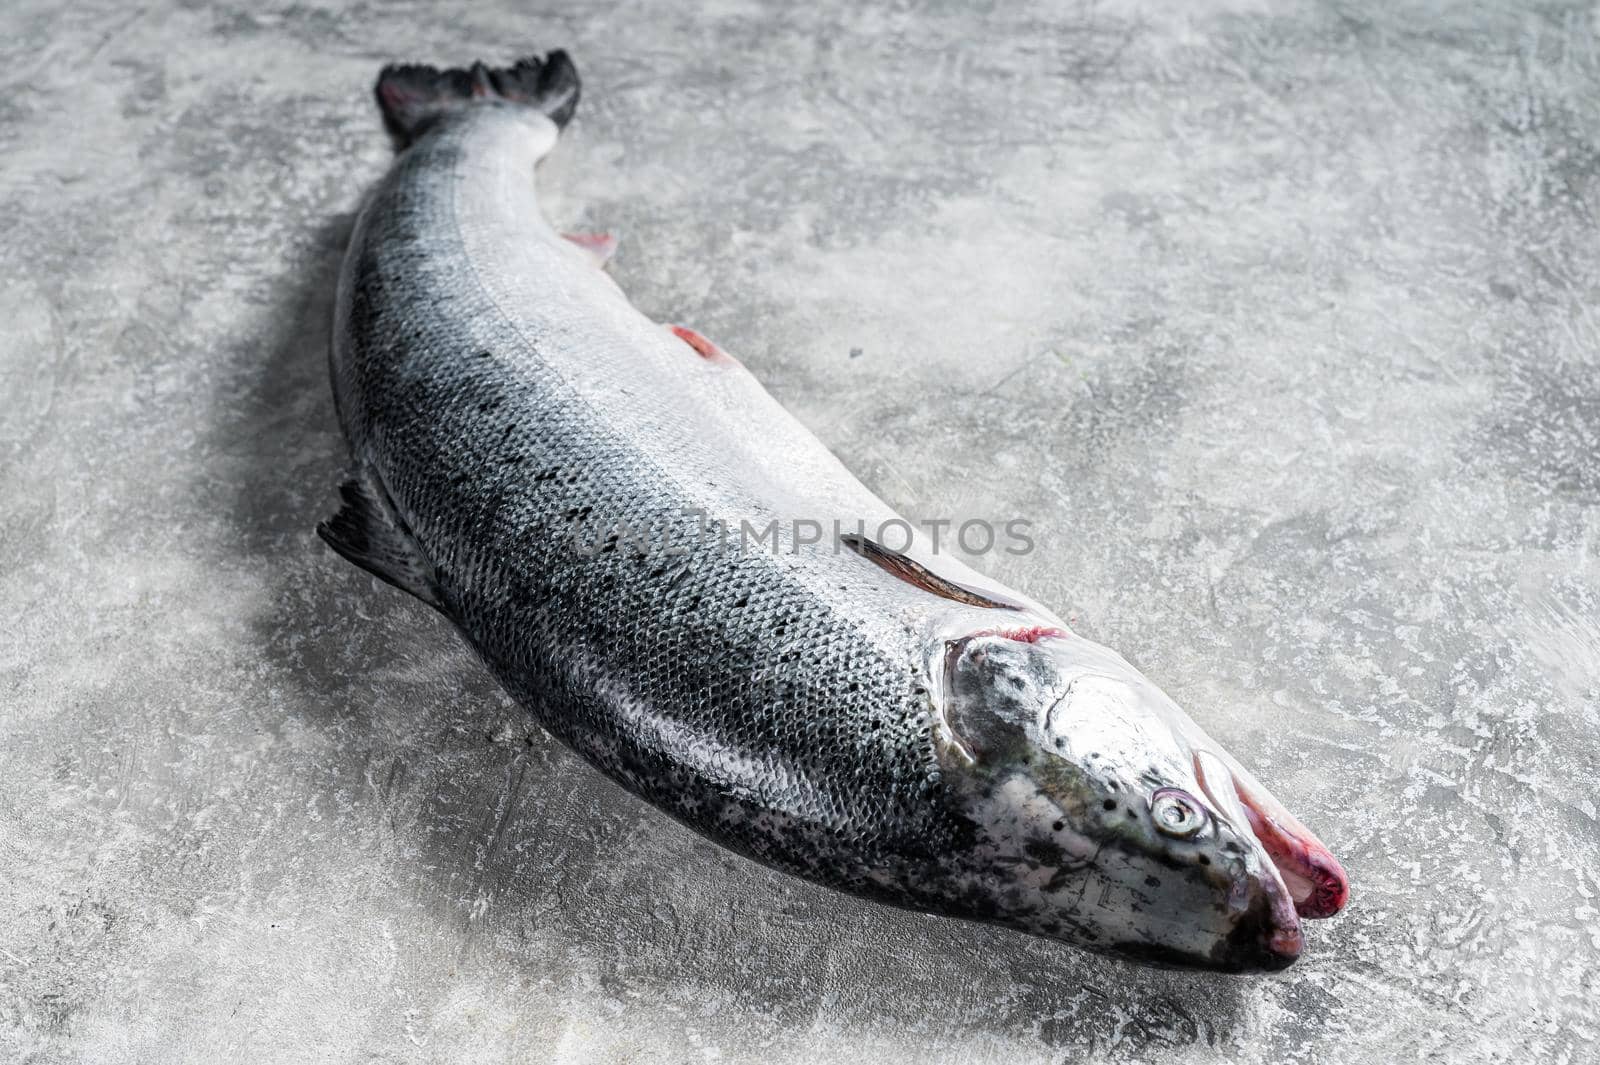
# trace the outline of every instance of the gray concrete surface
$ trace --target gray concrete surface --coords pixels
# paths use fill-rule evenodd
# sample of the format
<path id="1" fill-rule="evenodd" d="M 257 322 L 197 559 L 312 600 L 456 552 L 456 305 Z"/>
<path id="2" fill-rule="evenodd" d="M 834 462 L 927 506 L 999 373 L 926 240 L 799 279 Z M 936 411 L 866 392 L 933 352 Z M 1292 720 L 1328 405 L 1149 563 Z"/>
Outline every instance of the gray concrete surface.
<path id="1" fill-rule="evenodd" d="M 1600 738 L 1600 411 L 1595 294 L 1600 283 L 1600 43 L 1592 7 L 1255 2 L 574 4 L 78 3 L 8 0 L 0 16 L 0 1061 L 39 1062 L 585 1062 L 1550 1061 L 1600 1059 Z M 354 204 L 388 157 L 368 88 L 383 60 L 500 57 L 560 44 L 574 51 L 588 85 L 577 123 L 542 177 L 558 224 L 622 234 L 616 277 L 649 314 L 693 324 L 737 354 L 866 481 L 911 515 L 1027 516 L 1041 531 L 1036 554 L 977 560 L 1127 653 L 1271 784 L 1342 856 L 1356 887 L 1346 915 L 1312 927 L 1307 957 L 1282 977 L 1243 979 L 1143 970 L 1012 933 L 877 909 L 722 854 L 596 777 L 511 707 L 440 618 L 335 558 L 314 537 L 343 458 L 322 366 L 333 275 Z"/>

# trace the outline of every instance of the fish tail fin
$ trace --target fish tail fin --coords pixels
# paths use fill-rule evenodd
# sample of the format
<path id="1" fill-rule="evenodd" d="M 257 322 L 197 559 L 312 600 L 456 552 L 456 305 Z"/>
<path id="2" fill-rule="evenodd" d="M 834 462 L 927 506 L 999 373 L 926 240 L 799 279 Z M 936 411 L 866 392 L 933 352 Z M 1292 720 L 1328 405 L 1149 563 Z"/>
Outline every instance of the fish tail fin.
<path id="1" fill-rule="evenodd" d="M 557 49 L 543 57 L 524 57 L 509 67 L 491 68 L 479 61 L 468 68 L 439 69 L 428 65 L 396 64 L 383 68 L 374 89 L 386 126 L 398 148 L 404 148 L 443 115 L 468 106 L 493 101 L 505 101 L 531 107 L 545 114 L 559 127 L 564 127 L 573 115 L 580 93 L 580 78 L 567 52 Z"/>

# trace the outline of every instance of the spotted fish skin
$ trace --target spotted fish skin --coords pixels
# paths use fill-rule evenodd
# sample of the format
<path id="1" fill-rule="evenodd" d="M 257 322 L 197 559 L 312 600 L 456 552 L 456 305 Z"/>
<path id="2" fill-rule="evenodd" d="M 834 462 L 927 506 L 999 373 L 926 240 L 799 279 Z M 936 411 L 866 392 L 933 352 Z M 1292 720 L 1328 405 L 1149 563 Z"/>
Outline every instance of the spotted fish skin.
<path id="1" fill-rule="evenodd" d="M 447 614 L 510 694 L 552 733 L 615 781 L 718 843 L 792 874 L 892 904 L 993 922 L 1132 957 L 1228 969 L 1281 968 L 1286 953 L 1261 946 L 1283 911 L 1248 831 L 1218 816 L 1217 867 L 1169 839 L 1152 846 L 1148 808 L 1108 809 L 1119 787 L 1059 759 L 1043 703 L 1061 701 L 1085 646 L 1047 609 L 916 542 L 898 557 L 803 540 L 793 520 L 877 529 L 897 515 L 857 480 L 732 358 L 691 332 L 656 324 L 635 310 L 586 249 L 554 232 L 539 210 L 532 174 L 577 103 L 577 75 L 561 52 L 503 70 L 390 67 L 376 90 L 399 154 L 360 212 L 341 273 L 331 359 L 335 399 L 354 462 L 341 511 L 318 529 L 339 553 Z M 973 680 L 1023 689 L 1037 677 L 1039 707 L 991 706 Z M 1166 894 L 1151 894 L 1151 862 L 1168 872 Z"/>
<path id="2" fill-rule="evenodd" d="M 341 278 L 333 357 L 338 404 L 364 493 L 394 514 L 429 571 L 423 595 L 453 619 L 504 685 L 546 728 L 624 786 L 711 836 L 759 860 L 839 886 L 868 887 L 867 874 L 893 862 L 928 862 L 954 843 L 962 827 L 941 805 L 918 629 L 942 605 L 848 553 L 748 549 L 699 532 L 701 513 L 734 529 L 829 511 L 749 475 L 752 465 L 792 462 L 715 417 L 714 399 L 741 368 L 711 363 L 667 329 L 637 314 L 609 279 L 547 225 L 534 197 L 533 163 L 554 141 L 554 125 L 537 110 L 485 104 L 444 117 L 403 151 L 360 213 Z M 606 542 L 617 529 L 651 531 L 653 543 Z"/>

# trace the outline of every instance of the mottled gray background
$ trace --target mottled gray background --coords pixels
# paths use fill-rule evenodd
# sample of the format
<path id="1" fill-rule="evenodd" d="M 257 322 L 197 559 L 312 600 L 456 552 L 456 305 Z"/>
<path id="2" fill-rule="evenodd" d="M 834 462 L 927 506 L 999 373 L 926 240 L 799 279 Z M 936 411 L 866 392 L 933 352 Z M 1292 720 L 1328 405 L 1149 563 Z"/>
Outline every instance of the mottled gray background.
<path id="1" fill-rule="evenodd" d="M 125 3 L 6 0 L 0 22 L 0 1061 L 38 1062 L 539 1062 L 1594 1061 L 1600 1054 L 1600 737 L 1600 387 L 1595 296 L 1600 279 L 1600 18 L 1590 6 L 1275 2 L 523 4 Z M 720 852 L 601 780 L 509 706 L 441 618 L 332 556 L 311 532 L 330 507 L 343 453 L 323 372 L 333 276 L 352 210 L 389 155 L 368 91 L 383 60 L 499 58 L 559 44 L 571 48 L 587 81 L 579 118 L 541 176 L 556 224 L 620 233 L 616 277 L 648 314 L 695 325 L 738 355 L 867 482 L 912 516 L 1027 516 L 1041 531 L 1036 554 L 976 560 L 1129 655 L 1269 782 L 1342 856 L 1355 885 L 1348 913 L 1310 928 L 1307 957 L 1280 978 L 1238 979 L 1137 969 L 1010 933 L 885 910 L 823 892 Z"/>

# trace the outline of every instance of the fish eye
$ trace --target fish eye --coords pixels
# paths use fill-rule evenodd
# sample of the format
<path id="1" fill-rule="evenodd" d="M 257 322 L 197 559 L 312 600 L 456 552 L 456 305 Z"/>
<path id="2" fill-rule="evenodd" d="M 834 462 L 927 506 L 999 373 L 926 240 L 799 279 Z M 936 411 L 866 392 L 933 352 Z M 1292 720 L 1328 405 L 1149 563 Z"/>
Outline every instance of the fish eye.
<path id="1" fill-rule="evenodd" d="M 1182 839 L 1192 838 L 1201 832 L 1209 822 L 1209 817 L 1204 806 L 1190 794 L 1177 788 L 1162 788 L 1151 796 L 1151 809 L 1155 828 L 1164 834 Z"/>

